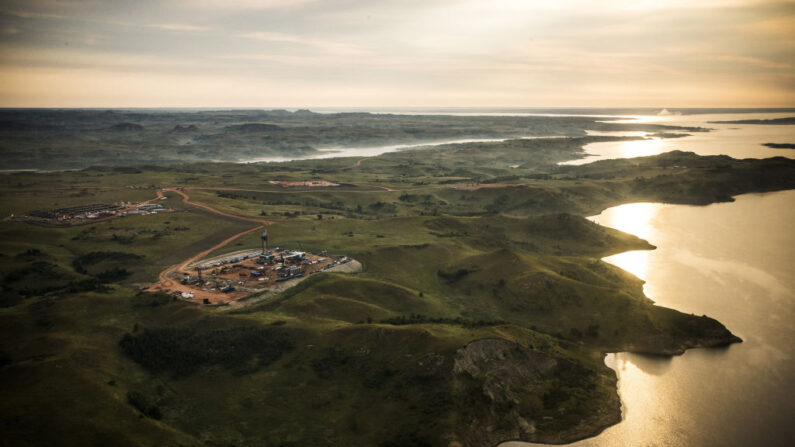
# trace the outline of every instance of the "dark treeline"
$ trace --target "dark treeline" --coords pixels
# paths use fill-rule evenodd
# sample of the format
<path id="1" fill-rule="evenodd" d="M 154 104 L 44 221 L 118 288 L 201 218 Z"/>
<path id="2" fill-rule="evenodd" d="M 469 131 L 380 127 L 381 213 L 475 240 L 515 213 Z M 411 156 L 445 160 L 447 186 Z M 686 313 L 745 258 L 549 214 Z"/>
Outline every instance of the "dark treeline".
<path id="1" fill-rule="evenodd" d="M 473 320 L 460 317 L 453 318 L 435 317 L 431 317 L 420 314 L 411 314 L 407 316 L 403 315 L 386 319 L 380 320 L 380 324 L 401 325 L 421 324 L 425 323 L 440 324 L 457 325 L 469 328 L 488 326 L 498 326 L 506 323 L 500 320 Z"/>
<path id="2" fill-rule="evenodd" d="M 120 347 L 125 354 L 152 372 L 157 373 L 165 372 L 178 376 L 186 376 L 205 366 L 220 365 L 238 374 L 243 374 L 252 372 L 279 359 L 283 353 L 292 349 L 293 345 L 285 331 L 273 328 L 240 327 L 228 329 L 204 332 L 183 328 L 169 328 L 146 330 L 137 335 L 126 333 L 120 341 Z"/>

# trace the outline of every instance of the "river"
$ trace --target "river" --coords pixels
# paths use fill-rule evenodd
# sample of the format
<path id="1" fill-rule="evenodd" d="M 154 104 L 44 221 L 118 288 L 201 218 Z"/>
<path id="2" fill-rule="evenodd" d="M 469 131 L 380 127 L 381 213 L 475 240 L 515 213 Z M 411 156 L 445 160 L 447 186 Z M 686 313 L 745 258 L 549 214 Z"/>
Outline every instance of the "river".
<path id="1" fill-rule="evenodd" d="M 480 142 L 496 142 L 505 141 L 507 138 L 461 138 L 455 139 L 441 140 L 430 142 L 403 144 L 383 145 L 352 147 L 338 147 L 318 149 L 318 153 L 297 157 L 262 157 L 244 160 L 243 163 L 273 162 L 285 162 L 299 160 L 310 160 L 349 157 L 372 157 L 392 152 L 414 149 L 427 148 L 451 144 L 460 144 Z M 550 136 L 530 136 L 512 137 L 508 139 L 537 139 L 566 138 L 566 136 L 556 135 Z"/>
<path id="2" fill-rule="evenodd" d="M 638 235 L 659 247 L 655 250 L 622 253 L 604 259 L 646 280 L 644 292 L 659 305 L 698 315 L 706 314 L 719 320 L 745 341 L 726 348 L 689 350 L 682 356 L 669 358 L 623 353 L 609 354 L 605 361 L 618 375 L 623 421 L 594 438 L 571 444 L 577 447 L 661 446 L 790 446 L 795 438 L 795 359 L 792 354 L 795 343 L 795 230 L 795 191 L 741 195 L 733 202 L 701 207 L 644 203 L 628 204 L 608 209 L 591 219 L 603 225 Z M 502 447 L 529 446 L 533 443 L 504 443 Z"/>
<path id="3" fill-rule="evenodd" d="M 773 149 L 761 145 L 765 143 L 795 143 L 795 125 L 744 125 L 715 123 L 715 121 L 726 121 L 746 119 L 768 119 L 795 116 L 795 112 L 755 113 L 690 114 L 682 115 L 646 115 L 624 116 L 617 115 L 513 112 L 509 111 L 494 112 L 488 111 L 450 112 L 385 110 L 378 113 L 425 115 L 486 116 L 542 116 L 557 117 L 576 116 L 604 118 L 613 123 L 644 123 L 707 128 L 710 132 L 693 132 L 682 138 L 658 138 L 646 132 L 632 131 L 586 131 L 590 135 L 625 137 L 629 136 L 646 138 L 641 140 L 602 142 L 588 144 L 583 148 L 589 156 L 559 164 L 579 165 L 605 159 L 624 158 L 653 155 L 674 150 L 690 151 L 702 155 L 715 155 L 724 154 L 737 158 L 765 158 L 777 156 L 795 158 L 795 149 Z M 278 162 L 345 157 L 371 157 L 397 151 L 451 144 L 478 142 L 496 142 L 519 138 L 531 139 L 562 138 L 558 135 L 502 138 L 464 138 L 418 143 L 396 144 L 359 147 L 337 147 L 320 149 L 317 153 L 296 157 L 262 157 L 240 160 L 241 163 Z M 323 113 L 338 112 L 342 110 L 330 110 Z"/>

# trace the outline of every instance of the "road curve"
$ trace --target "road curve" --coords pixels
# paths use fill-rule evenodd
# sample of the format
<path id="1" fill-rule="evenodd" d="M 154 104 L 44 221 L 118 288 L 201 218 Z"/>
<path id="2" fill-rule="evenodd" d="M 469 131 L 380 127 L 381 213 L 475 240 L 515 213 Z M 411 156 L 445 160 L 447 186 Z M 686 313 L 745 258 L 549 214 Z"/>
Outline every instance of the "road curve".
<path id="1" fill-rule="evenodd" d="M 159 275 L 159 283 L 149 287 L 148 290 L 155 291 L 162 290 L 185 292 L 193 292 L 196 299 L 207 299 L 214 303 L 218 299 L 218 294 L 195 289 L 183 284 L 176 280 L 167 276 L 173 272 L 184 273 L 188 273 L 187 266 L 201 259 L 211 252 L 225 246 L 231 242 L 243 236 L 263 228 L 264 226 L 273 224 L 273 222 L 244 216 L 235 215 L 218 210 L 207 205 L 190 201 L 190 197 L 182 190 L 175 188 L 165 188 L 157 191 L 157 199 L 163 197 L 165 191 L 173 192 L 179 194 L 182 198 L 182 202 L 188 205 L 200 208 L 218 215 L 243 221 L 256 223 L 256 226 L 236 234 L 213 246 L 193 256 L 179 264 L 173 265 L 162 271 Z M 244 296 L 245 292 L 233 292 L 229 294 L 224 295 L 228 298 L 235 298 L 237 294 Z"/>

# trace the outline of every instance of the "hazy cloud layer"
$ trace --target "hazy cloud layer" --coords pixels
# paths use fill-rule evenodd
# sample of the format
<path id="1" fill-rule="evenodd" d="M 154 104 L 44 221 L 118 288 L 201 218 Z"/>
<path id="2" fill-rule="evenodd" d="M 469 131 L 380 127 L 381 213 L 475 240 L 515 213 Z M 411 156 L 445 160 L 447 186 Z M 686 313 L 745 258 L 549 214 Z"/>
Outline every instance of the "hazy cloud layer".
<path id="1" fill-rule="evenodd" d="M 795 1 L 731 0 L 607 0 L 603 1 L 451 0 L 333 0 L 265 1 L 243 0 L 105 1 L 95 0 L 14 0 L 0 3 L 0 106 L 112 107 L 133 106 L 482 106 L 795 106 Z"/>

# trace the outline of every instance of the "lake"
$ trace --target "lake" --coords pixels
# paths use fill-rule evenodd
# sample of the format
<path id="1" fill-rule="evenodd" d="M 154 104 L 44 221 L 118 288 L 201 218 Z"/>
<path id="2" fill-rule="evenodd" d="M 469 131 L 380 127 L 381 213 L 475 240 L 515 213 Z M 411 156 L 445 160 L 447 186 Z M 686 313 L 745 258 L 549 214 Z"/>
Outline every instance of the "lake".
<path id="1" fill-rule="evenodd" d="M 668 358 L 623 353 L 609 354 L 604 361 L 617 372 L 624 420 L 593 438 L 569 445 L 579 447 L 661 446 L 789 446 L 795 438 L 795 361 L 792 354 L 795 343 L 795 190 L 776 193 L 738 196 L 736 202 L 699 207 L 642 203 L 617 206 L 591 218 L 598 223 L 637 235 L 660 247 L 656 250 L 623 253 L 605 259 L 647 281 L 643 291 L 659 305 L 698 315 L 706 314 L 722 322 L 745 342 L 725 348 L 688 350 L 683 356 Z M 795 115 L 795 113 L 745 113 L 741 114 L 659 115 L 625 117 L 622 121 L 706 127 L 713 131 L 679 138 L 593 143 L 584 148 L 592 156 L 569 163 L 582 164 L 602 159 L 644 156 L 675 150 L 691 151 L 703 155 L 725 154 L 736 158 L 795 157 L 795 150 L 769 149 L 761 143 L 795 143 L 795 126 L 718 124 L 709 121 L 776 118 Z M 369 148 L 339 148 L 320 156 L 370 156 L 424 145 L 393 145 Z M 646 136 L 643 132 L 588 132 L 593 135 Z M 535 444 L 508 442 L 501 447 L 527 447 Z M 452 140 L 435 144 L 472 141 Z"/>
<path id="2" fill-rule="evenodd" d="M 735 114 L 654 115 L 629 117 L 625 120 L 613 121 L 620 123 L 648 123 L 681 126 L 710 128 L 711 132 L 695 132 L 681 138 L 651 138 L 640 140 L 590 143 L 583 149 L 592 156 L 560 164 L 579 165 L 605 159 L 628 158 L 653 155 L 674 150 L 694 152 L 700 155 L 728 155 L 734 158 L 765 158 L 779 156 L 795 158 L 795 149 L 774 149 L 763 146 L 764 143 L 795 143 L 795 125 L 769 125 L 723 124 L 713 122 L 752 119 L 768 119 L 795 116 L 795 113 L 744 113 Z M 638 136 L 646 136 L 646 132 L 588 132 L 593 135 Z"/>
<path id="3" fill-rule="evenodd" d="M 795 438 L 795 360 L 792 355 L 795 344 L 795 226 L 795 190 L 760 195 L 750 194 L 737 197 L 735 202 L 700 207 L 643 203 L 624 205 L 608 209 L 591 219 L 601 224 L 637 235 L 658 246 L 657 250 L 628 252 L 605 258 L 609 262 L 635 274 L 645 280 L 644 292 L 659 305 L 698 315 L 706 314 L 719 320 L 745 341 L 725 348 L 688 350 L 683 356 L 668 358 L 622 353 L 608 355 L 605 362 L 617 372 L 624 420 L 594 438 L 571 444 L 576 447 L 663 446 L 790 446 Z M 529 446 L 533 443 L 504 443 L 502 447 Z"/>

